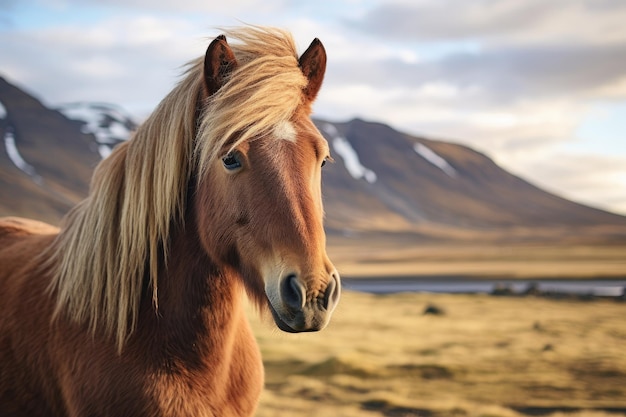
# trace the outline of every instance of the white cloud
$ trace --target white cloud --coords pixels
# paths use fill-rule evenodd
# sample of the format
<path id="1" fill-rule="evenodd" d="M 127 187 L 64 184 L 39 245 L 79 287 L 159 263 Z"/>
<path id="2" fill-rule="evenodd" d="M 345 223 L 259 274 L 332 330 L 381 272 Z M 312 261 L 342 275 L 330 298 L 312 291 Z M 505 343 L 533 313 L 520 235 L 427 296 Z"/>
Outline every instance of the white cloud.
<path id="1" fill-rule="evenodd" d="M 569 199 L 603 209 L 607 209 L 626 214 L 626 156 L 613 156 L 609 155 L 572 153 L 556 148 L 550 151 L 534 154 L 532 158 L 514 158 L 506 157 L 500 162 L 519 175 L 550 191 Z"/>
<path id="2" fill-rule="evenodd" d="M 95 56 L 84 58 L 70 63 L 69 70 L 76 72 L 95 79 L 104 79 L 122 76 L 124 73 L 124 66 L 117 62 L 107 57 Z"/>
<path id="3" fill-rule="evenodd" d="M 426 83 L 418 88 L 416 94 L 424 99 L 452 99 L 459 96 L 460 92 L 458 87 L 454 85 L 444 82 L 438 81 Z"/>
<path id="4" fill-rule="evenodd" d="M 17 32 L 1 35 L 3 61 L 0 69 L 10 80 L 14 80 L 41 95 L 48 103 L 57 103 L 77 101 L 107 101 L 120 104 L 143 115 L 151 111 L 174 85 L 186 62 L 202 54 L 207 43 L 200 29 L 179 18 L 159 18 L 147 16 L 121 16 L 114 19 L 105 19 L 87 28 L 74 25 L 64 25 L 25 32 Z"/>
<path id="5" fill-rule="evenodd" d="M 359 20 L 352 21 L 353 26 L 367 32 L 389 39 L 408 39 L 424 41 L 445 40 L 455 40 L 471 38 L 491 43 L 517 43 L 576 42 L 592 43 L 621 42 L 626 40 L 626 28 L 623 24 L 623 17 L 626 10 L 626 4 L 619 0 L 584 0 L 580 1 L 560 0 L 527 0 L 523 1 L 461 0 L 416 1 L 407 0 L 380 2 L 378 6 L 373 8 Z"/>
<path id="6" fill-rule="evenodd" d="M 39 0 L 38 3 L 59 8 L 69 9 L 75 7 L 94 6 L 112 8 L 118 8 L 121 10 L 147 10 L 172 13 L 195 13 L 199 12 L 210 13 L 240 13 L 255 9 L 259 12 L 272 13 L 283 9 L 288 2 L 285 0 L 233 0 L 222 2 L 199 0 L 180 0 L 176 1 L 166 0 Z"/>

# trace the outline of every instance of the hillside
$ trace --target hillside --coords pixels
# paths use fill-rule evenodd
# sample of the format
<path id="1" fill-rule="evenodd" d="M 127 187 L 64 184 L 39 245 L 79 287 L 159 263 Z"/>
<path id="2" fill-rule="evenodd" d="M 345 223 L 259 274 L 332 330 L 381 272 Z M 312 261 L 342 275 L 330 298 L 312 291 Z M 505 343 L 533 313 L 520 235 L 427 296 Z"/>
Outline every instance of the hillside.
<path id="1" fill-rule="evenodd" d="M 616 243 L 626 241 L 626 217 L 577 204 L 544 191 L 502 169 L 486 156 L 461 145 L 415 137 L 397 131 L 386 125 L 357 119 L 339 124 L 316 119 L 316 124 L 329 142 L 336 163 L 326 165 L 323 176 L 326 222 L 331 244 L 364 241 L 416 243 L 438 241 L 482 241 L 543 242 L 568 241 Z M 5 140 L 0 153 L 0 215 L 20 215 L 58 223 L 63 214 L 86 194 L 92 170 L 101 158 L 107 155 L 111 147 L 128 137 L 135 124 L 121 109 L 105 104 L 73 103 L 56 110 L 48 108 L 37 99 L 0 78 L 0 102 L 5 114 L 0 113 L 0 135 Z"/>
<path id="2" fill-rule="evenodd" d="M 5 117 L 0 119 L 0 137 L 4 138 L 4 145 L 0 150 L 0 212 L 4 215 L 20 215 L 57 223 L 67 210 L 79 201 L 86 195 L 92 171 L 100 159 L 96 151 L 93 136 L 81 133 L 80 124 L 68 119 L 58 112 L 45 107 L 40 101 L 4 80 L 0 77 L 0 101 L 4 109 Z"/>
<path id="3" fill-rule="evenodd" d="M 486 156 L 462 145 L 414 137 L 397 131 L 386 125 L 357 119 L 344 123 L 329 123 L 317 120 L 317 125 L 329 141 L 339 163 L 324 173 L 324 192 L 328 206 L 328 228 L 334 232 L 346 235 L 376 231 L 404 235 L 411 233 L 426 238 L 476 238 L 476 234 L 512 239 L 549 240 L 556 233 L 585 239 L 595 235 L 604 239 L 626 240 L 626 218 L 621 216 L 570 201 L 545 191 L 503 169 Z"/>

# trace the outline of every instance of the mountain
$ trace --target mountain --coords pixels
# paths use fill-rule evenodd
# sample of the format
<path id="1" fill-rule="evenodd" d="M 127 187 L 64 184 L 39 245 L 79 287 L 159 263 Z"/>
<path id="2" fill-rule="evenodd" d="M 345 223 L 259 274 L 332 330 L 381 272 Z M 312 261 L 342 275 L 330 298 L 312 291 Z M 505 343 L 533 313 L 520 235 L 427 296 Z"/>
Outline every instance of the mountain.
<path id="1" fill-rule="evenodd" d="M 626 217 L 576 203 L 547 192 L 506 171 L 485 155 L 461 145 L 411 136 L 397 131 L 386 125 L 357 119 L 344 123 L 315 122 L 330 144 L 338 164 L 324 173 L 324 193 L 331 208 L 328 209 L 328 227 L 344 233 L 370 231 L 405 233 L 409 231 L 426 236 L 459 236 L 459 231 L 476 231 L 482 234 L 509 234 L 512 239 L 536 238 L 555 232 L 573 236 L 599 233 L 609 238 L 625 239 Z"/>
<path id="2" fill-rule="evenodd" d="M 92 171 L 100 159 L 93 136 L 81 132 L 80 123 L 68 119 L 59 112 L 48 108 L 34 97 L 0 78 L 0 100 L 3 116 L 0 120 L 0 137 L 4 139 L 0 151 L 0 212 L 4 215 L 19 215 L 57 223 L 64 213 L 84 197 L 87 193 Z"/>
<path id="3" fill-rule="evenodd" d="M 626 241 L 626 217 L 577 204 L 544 191 L 502 169 L 486 156 L 465 146 L 406 135 L 383 124 L 356 120 L 342 123 L 314 120 L 317 126 L 329 142 L 335 163 L 325 165 L 323 177 L 327 229 L 332 240 L 355 239 L 365 236 L 391 237 L 409 242 L 436 240 L 470 240 L 474 239 L 546 241 L 565 238 L 589 241 Z M 57 223 L 69 208 L 86 195 L 92 170 L 102 157 L 106 157 L 115 144 L 127 139 L 137 124 L 119 107 L 101 103 L 73 103 L 51 110 L 29 94 L 0 78 L 0 137 L 5 138 L 0 154 L 0 215 L 20 215 Z"/>
<path id="4" fill-rule="evenodd" d="M 109 103 L 77 102 L 60 105 L 57 109 L 59 111 L 69 119 L 77 121 L 82 124 L 81 128 L 81 132 L 93 135 L 97 144 L 98 152 L 102 158 L 106 158 L 112 151 L 115 146 L 120 143 L 129 139 L 132 133 L 138 126 L 131 116 L 125 110 L 118 106 Z"/>

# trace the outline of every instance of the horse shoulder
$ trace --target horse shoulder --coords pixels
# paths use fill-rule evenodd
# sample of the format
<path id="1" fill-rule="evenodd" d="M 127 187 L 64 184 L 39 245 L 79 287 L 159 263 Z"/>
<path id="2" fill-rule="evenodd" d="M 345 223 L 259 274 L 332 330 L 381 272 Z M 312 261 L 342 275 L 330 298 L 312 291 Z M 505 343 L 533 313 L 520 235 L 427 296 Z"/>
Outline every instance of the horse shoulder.
<path id="1" fill-rule="evenodd" d="M 58 233 L 58 228 L 49 224 L 36 220 L 17 217 L 2 217 L 0 220 L 0 243 L 5 239 L 9 239 L 13 237 L 23 236 L 37 234 L 54 234 Z"/>
<path id="2" fill-rule="evenodd" d="M 0 289 L 5 300 L 17 300 L 18 294 L 10 295 L 24 285 L 32 286 L 36 277 L 42 275 L 32 272 L 40 261 L 39 254 L 51 243 L 58 232 L 58 228 L 39 221 L 14 217 L 0 218 Z"/>
<path id="3" fill-rule="evenodd" d="M 59 409 L 58 399 L 59 393 L 48 380 L 52 370 L 47 347 L 50 341 L 50 319 L 54 302 L 46 291 L 50 277 L 38 270 L 39 255 L 53 240 L 58 230 L 54 227 L 41 222 L 17 218 L 1 218 L 0 223 L 0 367 L 3 375 L 0 379 L 0 410 L 9 410 L 8 415 L 45 415 Z"/>

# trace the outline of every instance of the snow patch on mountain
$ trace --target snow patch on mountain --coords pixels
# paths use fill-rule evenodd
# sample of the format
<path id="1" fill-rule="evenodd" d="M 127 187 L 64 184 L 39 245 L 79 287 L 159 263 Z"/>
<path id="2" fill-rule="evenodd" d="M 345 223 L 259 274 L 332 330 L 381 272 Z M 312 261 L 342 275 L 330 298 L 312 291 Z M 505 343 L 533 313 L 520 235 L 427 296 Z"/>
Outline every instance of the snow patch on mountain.
<path id="1" fill-rule="evenodd" d="M 457 173 L 455 169 L 443 158 L 426 146 L 420 143 L 414 143 L 414 150 L 427 161 L 433 165 L 440 169 L 449 176 L 453 178 L 456 177 Z"/>
<path id="2" fill-rule="evenodd" d="M 12 126 L 8 126 L 5 132 L 4 139 L 5 147 L 7 154 L 16 167 L 28 175 L 32 178 L 34 182 L 41 185 L 43 179 L 37 173 L 34 167 L 26 162 L 21 155 L 18 150 L 15 139 L 14 131 Z"/>
<path id="3" fill-rule="evenodd" d="M 81 130 L 85 133 L 94 135 L 98 145 L 98 151 L 103 159 L 109 156 L 114 146 L 121 142 L 128 140 L 133 132 L 136 128 L 137 124 L 129 114 L 119 107 L 108 103 L 98 103 L 78 102 L 61 105 L 57 109 L 69 119 L 79 121 L 83 123 Z"/>
<path id="4" fill-rule="evenodd" d="M 364 179 L 369 183 L 374 183 L 377 179 L 376 173 L 362 165 L 357 153 L 346 138 L 341 136 L 334 125 L 328 123 L 323 126 L 323 130 L 332 137 L 332 145 L 334 150 L 342 159 L 347 170 L 354 179 Z"/>

